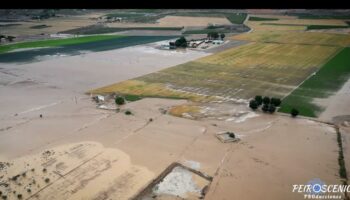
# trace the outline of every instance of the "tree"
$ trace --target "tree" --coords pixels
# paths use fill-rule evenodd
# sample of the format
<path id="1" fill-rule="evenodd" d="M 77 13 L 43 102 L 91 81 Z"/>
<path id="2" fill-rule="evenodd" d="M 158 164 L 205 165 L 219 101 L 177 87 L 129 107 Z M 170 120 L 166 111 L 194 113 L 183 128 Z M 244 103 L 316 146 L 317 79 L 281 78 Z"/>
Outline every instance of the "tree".
<path id="1" fill-rule="evenodd" d="M 265 96 L 262 101 L 264 104 L 269 104 L 270 102 L 270 98 L 266 96 Z"/>
<path id="2" fill-rule="evenodd" d="M 269 110 L 269 105 L 268 104 L 264 104 L 262 108 L 263 113 L 264 112 L 268 112 Z"/>
<path id="3" fill-rule="evenodd" d="M 125 99 L 122 97 L 118 96 L 115 98 L 115 102 L 117 105 L 121 105 L 125 104 Z"/>
<path id="4" fill-rule="evenodd" d="M 256 100 L 251 100 L 249 104 L 249 107 L 254 110 L 256 110 L 258 107 L 259 106 Z"/>
<path id="5" fill-rule="evenodd" d="M 290 113 L 292 117 L 297 117 L 295 116 L 299 115 L 299 111 L 297 109 L 293 108 Z"/>
<path id="6" fill-rule="evenodd" d="M 225 34 L 223 33 L 220 34 L 221 40 L 223 40 L 225 38 Z"/>
<path id="7" fill-rule="evenodd" d="M 7 40 L 11 42 L 12 42 L 14 38 L 17 38 L 13 36 L 7 36 Z"/>
<path id="8" fill-rule="evenodd" d="M 281 104 L 281 100 L 278 98 L 271 98 L 271 104 L 272 104 L 277 107 Z"/>
<path id="9" fill-rule="evenodd" d="M 235 138 L 235 134 L 231 132 L 227 132 L 229 136 L 229 137 L 234 138 Z"/>
<path id="10" fill-rule="evenodd" d="M 217 39 L 219 37 L 219 33 L 217 32 L 209 32 L 207 35 L 208 38 L 211 39 Z"/>
<path id="11" fill-rule="evenodd" d="M 256 97 L 255 95 L 255 101 L 258 103 L 259 107 L 262 103 L 262 99 L 263 101 L 262 96 L 258 95 Z"/>
<path id="12" fill-rule="evenodd" d="M 181 36 L 183 37 L 181 37 L 175 41 L 175 46 L 178 47 L 187 47 L 187 39 L 186 41 L 185 37 Z"/>
<path id="13" fill-rule="evenodd" d="M 272 113 L 271 114 L 275 112 L 276 108 L 273 104 L 270 104 L 269 109 L 268 107 L 268 112 Z"/>

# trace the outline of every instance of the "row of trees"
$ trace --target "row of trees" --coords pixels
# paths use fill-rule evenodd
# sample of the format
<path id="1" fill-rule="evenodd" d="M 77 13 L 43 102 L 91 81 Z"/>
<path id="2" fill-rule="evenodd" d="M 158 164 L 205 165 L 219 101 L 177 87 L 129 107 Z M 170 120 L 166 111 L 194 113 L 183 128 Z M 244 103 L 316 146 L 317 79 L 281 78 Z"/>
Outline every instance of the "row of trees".
<path id="1" fill-rule="evenodd" d="M 0 35 L 0 43 L 3 38 L 9 41 L 10 42 L 11 42 L 17 37 L 13 36 L 10 36 Z"/>
<path id="2" fill-rule="evenodd" d="M 220 37 L 222 41 L 225 37 L 225 34 L 223 33 L 219 34 L 218 32 L 209 32 L 208 34 L 207 32 L 207 37 L 210 39 L 218 39 Z"/>
<path id="3" fill-rule="evenodd" d="M 278 98 L 270 98 L 266 96 L 264 97 L 257 95 L 254 99 L 249 102 L 249 107 L 254 110 L 258 109 L 261 105 L 263 105 L 262 106 L 261 110 L 264 112 L 274 113 L 276 111 L 276 107 L 278 107 L 281 105 L 282 101 Z M 290 113 L 292 117 L 297 117 L 295 116 L 299 115 L 299 111 L 297 109 L 293 108 Z"/>

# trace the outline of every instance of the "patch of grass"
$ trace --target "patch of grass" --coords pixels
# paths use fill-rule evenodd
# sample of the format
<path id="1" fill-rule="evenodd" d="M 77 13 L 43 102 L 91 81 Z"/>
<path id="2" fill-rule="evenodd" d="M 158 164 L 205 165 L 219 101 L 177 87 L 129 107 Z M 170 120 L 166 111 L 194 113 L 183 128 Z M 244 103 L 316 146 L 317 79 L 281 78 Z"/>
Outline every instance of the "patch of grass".
<path id="1" fill-rule="evenodd" d="M 344 28 L 349 28 L 349 26 L 345 26 L 329 25 L 308 25 L 307 28 L 307 30 L 314 30 L 325 29 L 329 29 Z"/>
<path id="2" fill-rule="evenodd" d="M 138 95 L 126 94 L 124 97 L 126 101 L 132 101 L 130 102 L 134 101 L 137 101 L 142 99 L 142 97 Z"/>
<path id="3" fill-rule="evenodd" d="M 226 15 L 226 17 L 231 23 L 238 24 L 243 24 L 243 23 L 247 17 L 247 13 L 236 13 L 238 14 L 233 13 L 235 14 L 230 14 Z"/>
<path id="4" fill-rule="evenodd" d="M 200 109 L 200 107 L 195 105 L 189 105 L 185 104 L 187 105 L 180 105 L 172 107 L 169 111 L 170 114 L 178 117 L 182 117 L 184 113 L 187 113 L 191 115 L 192 116 L 194 114 L 199 113 Z"/>
<path id="5" fill-rule="evenodd" d="M 299 110 L 301 115 L 312 117 L 317 117 L 324 108 L 313 102 L 315 99 L 326 98 L 336 93 L 350 77 L 350 59 L 349 61 L 350 53 L 350 48 L 344 48 L 334 57 L 325 64 L 316 74 L 312 76 L 285 98 L 283 101 L 282 107 L 278 110 L 281 112 L 290 113 L 291 108 L 295 107 Z"/>
<path id="6" fill-rule="evenodd" d="M 127 36 L 115 35 L 94 35 L 96 36 L 74 37 L 76 38 L 55 39 L 37 41 L 29 42 L 24 42 L 12 44 L 4 45 L 0 46 L 0 53 L 3 53 L 18 49 L 28 48 L 49 47 L 55 47 L 71 45 L 76 44 L 81 44 L 86 43 L 111 39 L 116 38 L 126 37 Z"/>
<path id="7" fill-rule="evenodd" d="M 276 18 L 270 18 L 256 17 L 249 17 L 249 19 L 247 20 L 252 21 L 276 21 L 280 19 Z"/>

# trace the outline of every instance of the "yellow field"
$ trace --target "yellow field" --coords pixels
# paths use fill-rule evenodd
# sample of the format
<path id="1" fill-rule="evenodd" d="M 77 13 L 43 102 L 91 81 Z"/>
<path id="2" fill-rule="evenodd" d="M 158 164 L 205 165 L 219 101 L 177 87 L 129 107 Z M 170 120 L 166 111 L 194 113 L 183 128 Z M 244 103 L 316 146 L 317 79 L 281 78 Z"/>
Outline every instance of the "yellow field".
<path id="1" fill-rule="evenodd" d="M 147 83 L 143 81 L 137 80 L 128 80 L 125 81 L 89 91 L 86 93 L 93 94 L 106 94 L 111 93 L 128 94 L 137 95 L 145 97 L 165 97 L 169 98 L 188 99 L 195 102 L 206 102 L 214 100 L 216 98 L 207 96 L 200 95 L 184 92 L 173 90 L 169 88 L 164 84 L 160 83 Z"/>
<path id="2" fill-rule="evenodd" d="M 345 47 L 350 45 L 350 35 L 338 34 L 323 33 L 317 32 L 307 32 L 285 31 L 254 31 L 256 32 L 247 33 L 231 37 L 231 39 L 242 40 L 254 41 L 265 42 L 286 43 L 291 44 L 304 44 L 325 45 L 340 46 Z"/>
<path id="3" fill-rule="evenodd" d="M 199 102 L 214 100 L 202 95 L 213 96 L 217 96 L 233 98 L 250 98 L 258 94 L 282 97 L 292 90 L 310 74 L 319 68 L 323 63 L 340 49 L 340 47 L 313 45 L 283 44 L 263 43 L 250 43 L 243 46 L 231 49 L 209 56 L 200 59 L 143 76 L 133 80 L 126 81 L 92 91 L 94 93 L 110 93 L 112 92 L 145 96 L 184 98 Z"/>
<path id="4" fill-rule="evenodd" d="M 184 113 L 187 113 L 192 116 L 199 113 L 201 109 L 199 106 L 195 105 L 192 105 L 186 104 L 184 105 L 180 105 L 172 107 L 169 111 L 170 114 L 175 116 L 182 117 Z"/>

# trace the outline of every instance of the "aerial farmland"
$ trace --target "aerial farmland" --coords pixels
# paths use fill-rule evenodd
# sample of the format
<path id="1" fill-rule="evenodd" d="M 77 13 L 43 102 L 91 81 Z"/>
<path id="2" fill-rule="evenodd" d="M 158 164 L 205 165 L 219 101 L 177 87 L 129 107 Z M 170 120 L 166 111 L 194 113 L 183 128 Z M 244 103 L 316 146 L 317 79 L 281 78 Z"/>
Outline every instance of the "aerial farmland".
<path id="1" fill-rule="evenodd" d="M 2 10 L 0 15 L 0 199 L 112 199 L 116 200 L 131 199 L 147 200 L 152 199 L 202 199 L 213 200 L 236 199 L 246 200 L 261 199 L 349 199 L 350 153 L 350 10 L 344 10 L 217 10 L 127 9 L 116 10 L 62 9 Z M 334 185 L 349 189 L 342 191 L 316 191 L 315 184 L 320 187 Z M 295 190 L 300 185 L 310 186 L 310 191 Z"/>

